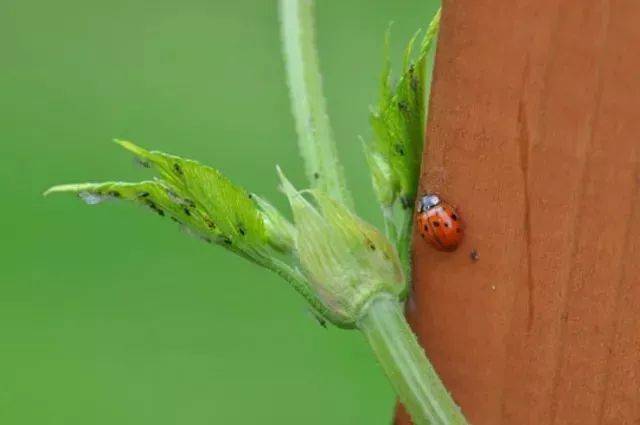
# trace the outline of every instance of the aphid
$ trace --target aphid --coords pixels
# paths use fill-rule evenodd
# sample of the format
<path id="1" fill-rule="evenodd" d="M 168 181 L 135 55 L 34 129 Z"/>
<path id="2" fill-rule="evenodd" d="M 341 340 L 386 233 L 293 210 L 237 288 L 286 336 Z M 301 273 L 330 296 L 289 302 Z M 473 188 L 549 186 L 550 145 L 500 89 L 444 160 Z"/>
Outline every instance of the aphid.
<path id="1" fill-rule="evenodd" d="M 173 167 L 176 173 L 180 175 L 183 175 L 183 171 L 181 167 L 178 163 L 174 163 L 174 165 Z"/>
<path id="2" fill-rule="evenodd" d="M 327 327 L 327 321 L 318 313 L 310 309 L 306 311 L 319 323 L 321 327 L 326 329 Z"/>
<path id="3" fill-rule="evenodd" d="M 422 237 L 430 242 L 436 248 L 443 251 L 454 251 L 458 246 L 462 239 L 464 231 L 462 222 L 456 210 L 449 204 L 442 201 L 436 194 L 429 194 L 421 198 L 416 221 L 419 231 Z"/>
<path id="4" fill-rule="evenodd" d="M 410 84 L 411 84 L 411 88 L 415 91 L 419 90 L 418 89 L 418 83 L 419 85 L 418 79 L 413 76 L 412 76 Z"/>
<path id="5" fill-rule="evenodd" d="M 163 210 L 156 205 L 153 201 L 149 200 L 148 199 L 147 204 L 148 206 L 159 215 L 162 216 L 166 215 L 165 214 Z"/>
<path id="6" fill-rule="evenodd" d="M 134 160 L 136 164 L 144 168 L 149 168 L 151 167 L 150 163 L 138 157 L 135 157 Z"/>
<path id="7" fill-rule="evenodd" d="M 376 250 L 376 246 L 374 242 L 370 239 L 367 236 L 365 239 L 365 242 L 367 246 L 371 251 L 375 251 Z"/>
<path id="8" fill-rule="evenodd" d="M 400 199 L 401 204 L 403 209 L 407 209 L 411 207 L 412 203 L 410 199 L 409 198 L 405 196 L 401 196 Z"/>

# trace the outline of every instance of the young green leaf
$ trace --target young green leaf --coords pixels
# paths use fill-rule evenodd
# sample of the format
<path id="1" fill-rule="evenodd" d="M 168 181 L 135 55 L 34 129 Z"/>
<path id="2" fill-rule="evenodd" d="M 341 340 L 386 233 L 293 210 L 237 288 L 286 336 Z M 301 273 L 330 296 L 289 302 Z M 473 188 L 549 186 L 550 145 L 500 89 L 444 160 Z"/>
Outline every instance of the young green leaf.
<path id="1" fill-rule="evenodd" d="M 169 218 L 179 224 L 183 225 L 204 239 L 213 242 L 224 243 L 225 237 L 219 230 L 207 214 L 194 200 L 184 197 L 184 193 L 179 193 L 162 181 L 157 180 L 134 183 L 114 182 L 74 184 L 55 186 L 49 189 L 45 194 L 68 192 L 77 193 L 87 204 L 96 204 L 108 200 L 122 200 L 133 201 L 148 208 L 160 216 Z"/>
<path id="2" fill-rule="evenodd" d="M 426 57 L 439 28 L 439 11 L 432 21 L 424 37 L 417 57 L 413 61 L 411 58 L 417 38 L 417 34 L 412 38 L 405 49 L 402 72 L 399 80 L 395 87 L 391 87 L 388 48 L 389 31 L 385 38 L 385 58 L 380 87 L 380 98 L 377 106 L 371 113 L 370 118 L 374 133 L 374 140 L 365 147 L 372 175 L 373 185 L 382 208 L 390 208 L 399 197 L 405 207 L 413 204 L 415 199 L 424 139 L 425 101 L 425 69 Z"/>
<path id="3" fill-rule="evenodd" d="M 148 151 L 129 142 L 117 141 L 124 147 L 135 154 L 144 168 L 153 168 L 161 175 L 157 180 L 134 183 L 114 182 L 73 184 L 55 186 L 46 191 L 45 195 L 64 192 L 77 193 L 87 204 L 96 204 L 109 200 L 119 200 L 130 201 L 144 206 L 159 216 L 170 218 L 191 233 L 210 243 L 216 243 L 280 275 L 309 302 L 315 314 L 325 318 L 339 326 L 346 326 L 338 316 L 324 305 L 309 285 L 305 276 L 298 270 L 294 252 L 294 242 L 297 232 L 293 225 L 265 200 L 249 193 L 233 183 L 218 171 L 194 161 L 156 151 Z M 286 254 L 282 259 L 278 254 Z"/>
<path id="4" fill-rule="evenodd" d="M 273 248 L 277 247 L 280 252 L 291 251 L 292 244 L 291 237 L 283 231 L 277 232 L 270 231 L 264 223 L 278 223 L 280 228 L 286 229 L 287 220 L 263 200 L 261 208 L 247 191 L 233 183 L 218 171 L 194 161 L 156 151 L 148 151 L 130 142 L 116 141 L 122 146 L 136 155 L 137 159 L 147 168 L 154 168 L 160 175 L 159 179 L 134 183 L 115 182 L 78 184 L 57 186 L 48 190 L 46 194 L 60 192 L 73 192 L 79 194 L 87 203 L 96 203 L 108 199 L 118 199 L 132 201 L 145 206 L 159 215 L 170 218 L 204 240 L 219 244 L 259 264 L 266 264 L 274 254 Z"/>
<path id="5" fill-rule="evenodd" d="M 126 141 L 116 141 L 122 146 L 136 155 L 139 160 L 147 163 L 158 171 L 163 181 L 178 193 L 196 202 L 197 206 L 201 208 L 215 225 L 220 233 L 229 238 L 230 244 L 243 245 L 249 247 L 260 246 L 266 242 L 266 232 L 259 210 L 247 191 L 233 183 L 217 170 L 203 165 L 195 161 L 156 151 L 148 151 Z"/>

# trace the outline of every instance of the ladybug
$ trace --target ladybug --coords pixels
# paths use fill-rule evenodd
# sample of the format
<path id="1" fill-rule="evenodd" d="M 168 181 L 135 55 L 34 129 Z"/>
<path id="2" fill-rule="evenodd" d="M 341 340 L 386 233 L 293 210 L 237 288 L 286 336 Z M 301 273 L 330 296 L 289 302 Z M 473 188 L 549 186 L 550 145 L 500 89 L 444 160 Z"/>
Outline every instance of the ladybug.
<path id="1" fill-rule="evenodd" d="M 464 232 L 463 225 L 459 216 L 455 209 L 449 204 L 441 200 L 440 197 L 434 194 L 428 194 L 420 199 L 417 218 L 416 219 L 418 229 L 422 237 L 427 240 L 436 248 L 442 251 L 454 251 L 458 246 L 462 239 Z"/>

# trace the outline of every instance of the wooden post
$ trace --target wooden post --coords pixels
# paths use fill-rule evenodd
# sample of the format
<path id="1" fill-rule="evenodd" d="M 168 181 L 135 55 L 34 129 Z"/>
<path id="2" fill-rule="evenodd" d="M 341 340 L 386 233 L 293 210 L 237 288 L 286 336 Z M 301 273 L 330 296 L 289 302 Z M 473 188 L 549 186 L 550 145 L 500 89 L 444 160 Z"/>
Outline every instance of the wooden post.
<path id="1" fill-rule="evenodd" d="M 420 191 L 436 192 L 459 208 L 466 225 L 466 239 L 455 253 L 438 252 L 418 238 L 414 238 L 415 288 L 407 309 L 409 318 L 435 367 L 472 424 L 580 424 L 640 424 L 640 0 L 444 0 Z M 401 414 L 396 423 L 409 424 L 408 419 Z M 476 249 L 478 260 L 470 258 Z"/>

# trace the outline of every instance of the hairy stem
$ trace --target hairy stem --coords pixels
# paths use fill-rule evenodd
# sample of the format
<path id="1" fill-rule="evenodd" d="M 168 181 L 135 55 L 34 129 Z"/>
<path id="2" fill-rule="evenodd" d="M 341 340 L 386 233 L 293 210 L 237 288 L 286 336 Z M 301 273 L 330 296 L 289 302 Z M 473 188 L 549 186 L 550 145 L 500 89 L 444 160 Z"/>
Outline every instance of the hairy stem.
<path id="1" fill-rule="evenodd" d="M 412 266 L 411 261 L 411 244 L 413 232 L 413 208 L 407 208 L 402 210 L 402 221 L 399 236 L 397 240 L 396 246 L 403 268 L 405 274 L 405 278 L 408 282 L 407 289 L 411 286 Z"/>
<path id="2" fill-rule="evenodd" d="M 274 257 L 265 257 L 260 255 L 256 255 L 249 260 L 270 270 L 278 275 L 286 281 L 310 304 L 314 314 L 317 317 L 324 317 L 339 326 L 340 322 L 339 318 L 329 309 L 322 303 L 314 291 L 310 288 L 307 280 L 301 272 L 297 268 L 290 265 L 285 262 Z"/>
<path id="3" fill-rule="evenodd" d="M 320 188 L 336 200 L 349 207 L 353 204 L 345 183 L 343 171 L 338 159 L 336 146 L 333 138 L 322 89 L 321 75 L 319 69 L 319 62 L 314 39 L 313 0 L 280 0 L 280 11 L 281 29 L 288 82 L 293 113 L 295 120 L 301 154 L 305 164 L 306 173 L 312 187 Z"/>
<path id="4" fill-rule="evenodd" d="M 382 207 L 385 234 L 388 240 L 395 244 L 397 249 L 398 235 L 397 228 L 395 223 L 393 207 Z"/>
<path id="5" fill-rule="evenodd" d="M 459 408 L 452 399 L 425 354 L 408 325 L 399 304 L 389 296 L 380 296 L 371 302 L 358 322 L 358 327 L 362 330 L 402 403 L 410 414 L 415 425 L 463 425 L 467 423 Z"/>

